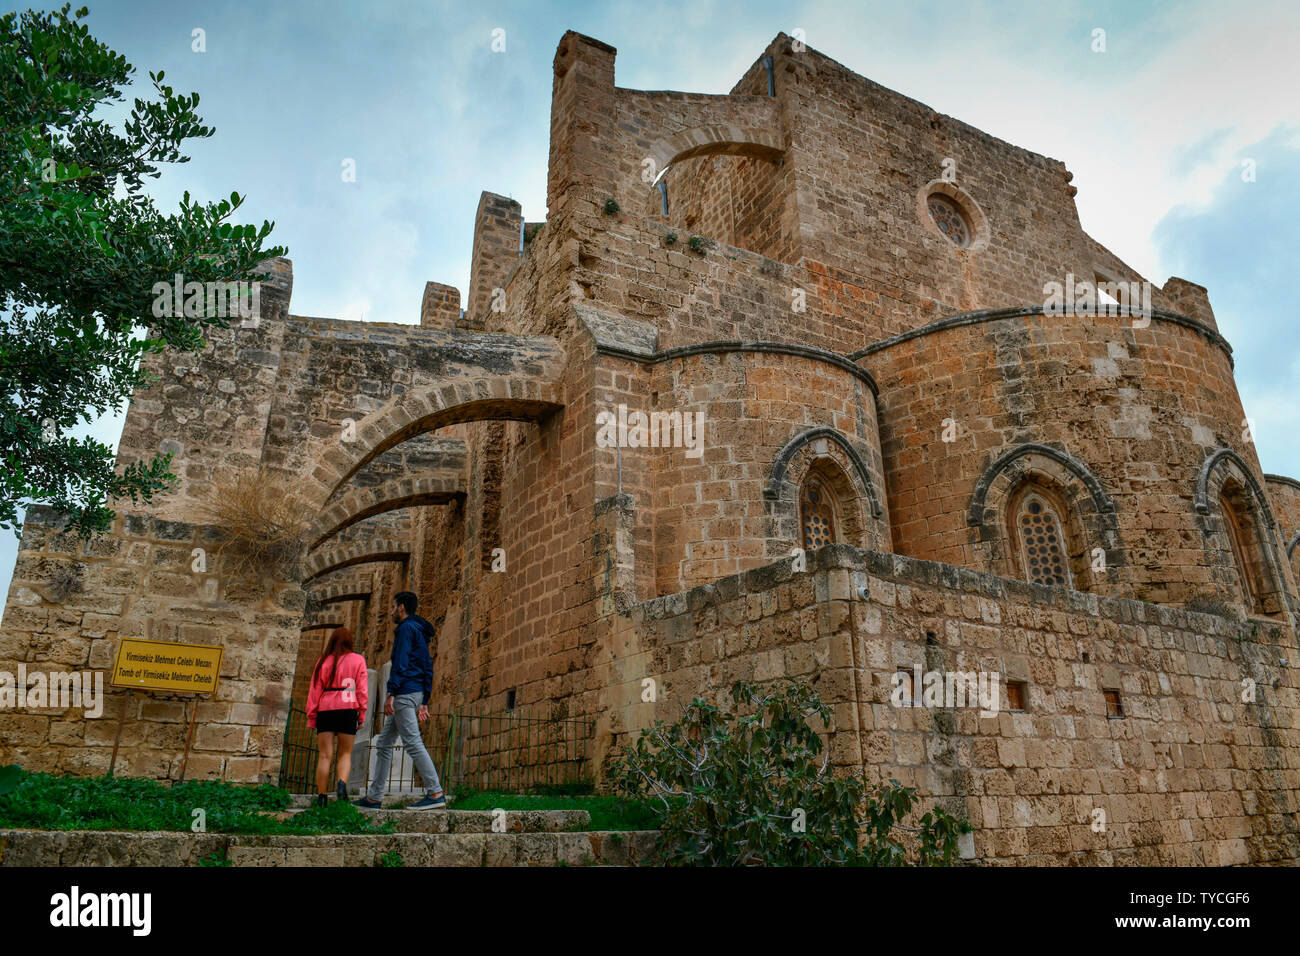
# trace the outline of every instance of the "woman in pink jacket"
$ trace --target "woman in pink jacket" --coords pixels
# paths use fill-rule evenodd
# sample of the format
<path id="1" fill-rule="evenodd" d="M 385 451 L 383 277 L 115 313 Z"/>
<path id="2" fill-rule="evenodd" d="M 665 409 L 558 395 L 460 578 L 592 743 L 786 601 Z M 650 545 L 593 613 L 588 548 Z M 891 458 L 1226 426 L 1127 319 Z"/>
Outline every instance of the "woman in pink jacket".
<path id="1" fill-rule="evenodd" d="M 332 634 L 324 652 L 314 667 L 307 703 L 308 726 L 317 729 L 319 754 L 316 776 L 319 807 L 328 804 L 327 788 L 336 737 L 338 742 L 338 775 L 337 794 L 340 801 L 346 801 L 348 796 L 346 781 L 349 775 L 355 734 L 367 711 L 368 693 L 367 666 L 363 656 L 353 652 L 354 640 L 351 631 L 345 627 L 338 627 Z"/>

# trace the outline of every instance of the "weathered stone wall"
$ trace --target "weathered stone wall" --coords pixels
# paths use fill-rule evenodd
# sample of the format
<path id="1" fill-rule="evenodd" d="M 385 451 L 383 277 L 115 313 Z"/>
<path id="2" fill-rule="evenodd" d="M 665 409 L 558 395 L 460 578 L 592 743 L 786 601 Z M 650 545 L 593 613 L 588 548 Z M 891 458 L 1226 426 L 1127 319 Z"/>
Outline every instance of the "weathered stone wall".
<path id="1" fill-rule="evenodd" d="M 598 760 L 655 719 L 675 717 L 681 704 L 698 695 L 712 698 L 736 680 L 764 681 L 790 675 L 808 680 L 834 708 L 829 748 L 835 766 L 910 785 L 973 824 L 975 860 L 992 864 L 1199 865 L 1300 863 L 1300 671 L 1289 626 L 1258 627 L 1136 601 L 1090 596 L 888 554 L 834 546 L 810 554 L 808 573 L 793 573 L 791 559 L 636 606 L 614 621 L 597 663 Z M 914 669 L 998 673 L 1004 695 L 996 716 L 981 717 L 978 708 L 895 707 L 890 701 L 893 674 Z M 1025 710 L 1007 709 L 1005 680 L 1024 682 Z M 1124 717 L 1108 717 L 1103 690 L 1119 690 Z M 642 703 L 642 679 L 656 680 L 657 702 Z"/>
<path id="2" fill-rule="evenodd" d="M 1281 530 L 1281 540 L 1286 548 L 1287 562 L 1290 566 L 1294 580 L 1300 584 L 1300 483 L 1293 479 L 1275 475 L 1265 475 L 1265 486 Z"/>
<path id="3" fill-rule="evenodd" d="M 803 462 L 801 435 L 817 443 L 817 453 L 834 457 L 844 478 L 842 518 L 848 536 L 859 546 L 884 547 L 889 537 L 872 380 L 838 356 L 791 348 L 769 350 L 729 342 L 705 349 L 645 354 L 637 361 L 603 355 L 599 371 L 598 410 L 615 417 L 626 413 L 704 415 L 696 458 L 683 447 L 630 447 L 597 449 L 605 474 L 614 473 L 617 482 L 607 493 L 631 495 L 636 529 L 627 560 L 635 567 L 637 599 L 669 593 L 768 562 L 802 545 L 796 501 L 804 471 L 792 472 L 780 454 L 788 447 L 794 470 Z M 809 434 L 827 427 L 844 436 L 848 447 Z M 685 437 L 671 422 L 667 435 L 660 424 L 653 440 Z"/>
<path id="4" fill-rule="evenodd" d="M 256 321 L 233 320 L 229 328 L 212 328 L 206 333 L 207 343 L 200 352 L 187 354 L 168 352 L 146 356 L 142 364 L 158 381 L 153 387 L 136 392 L 129 405 L 119 446 L 117 463 L 120 468 L 162 454 L 173 454 L 171 469 L 179 481 L 150 504 L 150 514 L 167 521 L 210 521 L 202 506 L 211 501 L 215 485 L 257 467 L 263 456 L 263 441 L 278 380 L 282 380 L 281 360 L 289 295 L 292 287 L 292 268 L 287 259 L 263 263 L 273 280 L 262 285 L 260 315 Z"/>
<path id="5" fill-rule="evenodd" d="M 896 552 L 912 556 L 1012 575 L 1004 524 L 1007 486 L 992 484 L 979 522 L 971 512 L 977 489 L 999 457 L 1024 444 L 1043 444 L 1070 457 L 1080 468 L 1060 467 L 1055 477 L 1063 487 L 1084 491 L 1083 469 L 1113 506 L 1113 518 L 1098 513 L 1080 532 L 1075 546 L 1090 555 L 1096 546 L 1106 553 L 1105 573 L 1076 575 L 1088 590 L 1169 603 L 1215 598 L 1241 604 L 1230 548 L 1219 526 L 1210 527 L 1195 506 L 1198 478 L 1208 456 L 1224 447 L 1241 456 L 1257 479 L 1261 473 L 1233 379 L 1230 354 L 1215 332 L 1155 316 L 1147 328 L 1133 328 L 1134 319 L 1111 316 L 1052 316 L 1015 313 L 972 317 L 969 322 L 938 324 L 926 334 L 903 335 L 865 350 L 862 359 L 880 381 L 881 430 Z M 1295 584 L 1284 574 L 1278 584 L 1295 594 Z M 1286 614 L 1285 602 L 1278 601 L 1271 613 Z"/>
<path id="6" fill-rule="evenodd" d="M 58 520 L 36 508 L 28 514 L 0 638 L 0 670 L 14 675 L 20 662 L 30 671 L 98 671 L 107 682 L 121 637 L 224 646 L 219 685 L 215 696 L 197 698 L 194 737 L 185 777 L 257 782 L 276 778 L 298 643 L 304 593 L 297 587 L 252 575 L 238 577 L 225 566 L 208 527 L 138 515 L 120 514 L 110 535 L 87 545 L 61 531 Z M 116 772 L 127 775 L 177 779 L 194 695 L 133 693 L 106 687 L 103 714 L 91 720 L 79 709 L 0 710 L 0 763 L 16 762 L 29 769 L 91 775 L 107 772 L 119 723 L 126 707 Z M 63 597 L 55 581 L 69 572 L 84 584 Z M 198 547 L 206 551 L 206 573 L 194 573 L 192 554 Z"/>
<path id="7" fill-rule="evenodd" d="M 480 329 L 488 327 L 487 313 L 500 310 L 499 296 L 494 290 L 504 291 L 505 278 L 519 255 L 522 238 L 522 211 L 519 203 L 506 197 L 484 192 L 481 196 L 474 223 L 470 284 L 466 300 L 466 316 L 457 324 L 463 328 Z"/>

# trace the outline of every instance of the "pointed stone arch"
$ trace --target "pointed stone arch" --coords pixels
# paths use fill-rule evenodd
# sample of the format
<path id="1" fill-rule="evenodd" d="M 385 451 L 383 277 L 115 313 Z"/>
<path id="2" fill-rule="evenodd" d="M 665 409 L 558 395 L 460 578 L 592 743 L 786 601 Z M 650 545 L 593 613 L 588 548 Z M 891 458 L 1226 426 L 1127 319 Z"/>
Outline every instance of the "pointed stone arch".
<path id="1" fill-rule="evenodd" d="M 355 579 L 333 582 L 317 591 L 313 591 L 311 598 L 317 606 L 322 606 L 356 600 L 368 600 L 374 592 L 374 587 L 371 575 L 361 579 Z"/>
<path id="2" fill-rule="evenodd" d="M 1286 573 L 1282 563 L 1284 552 L 1281 530 L 1262 486 L 1243 457 L 1225 446 L 1209 454 L 1199 470 L 1195 486 L 1194 505 L 1209 564 L 1216 574 L 1218 584 L 1224 591 L 1240 595 L 1247 614 L 1295 616 L 1297 599 L 1288 591 Z M 1231 514 L 1225 513 L 1225 501 L 1232 501 Z"/>
<path id="3" fill-rule="evenodd" d="M 842 433 L 828 425 L 806 429 L 788 441 L 774 459 L 764 490 L 764 497 L 774 500 L 793 496 L 813 458 L 828 454 L 832 444 L 837 447 L 849 466 L 848 470 L 860 494 L 868 500 L 871 517 L 882 517 L 883 507 L 877 494 L 868 469 L 860 454 Z"/>
<path id="4" fill-rule="evenodd" d="M 562 383 L 541 376 L 512 373 L 460 379 L 415 389 L 393 399 L 358 422 L 326 452 L 321 455 L 312 474 L 308 492 L 312 505 L 320 509 L 341 485 L 376 456 L 413 437 L 451 424 L 489 420 L 540 421 L 559 411 L 564 405 Z"/>
<path id="5" fill-rule="evenodd" d="M 727 124 L 700 125 L 657 140 L 650 147 L 650 155 L 655 161 L 656 175 L 662 174 L 672 164 L 683 160 L 705 155 L 730 155 L 749 156 L 775 162 L 784 155 L 784 146 L 779 131 Z"/>
<path id="6" fill-rule="evenodd" d="M 305 587 L 308 593 L 308 606 L 320 605 L 341 600 L 340 595 L 362 595 L 367 596 L 374 591 L 374 572 L 364 570 L 351 572 L 334 577 L 326 578 L 321 575 Z"/>
<path id="7" fill-rule="evenodd" d="M 444 470 L 436 472 L 394 479 L 372 487 L 354 488 L 329 504 L 317 519 L 308 537 L 312 547 L 317 547 L 325 539 L 360 521 L 373 516 L 414 506 L 444 504 L 466 497 L 467 484 L 464 472 L 460 470 Z"/>
<path id="8" fill-rule="evenodd" d="M 779 550 L 805 547 L 801 498 L 808 480 L 814 477 L 834 499 L 831 507 L 839 524 L 838 537 L 840 542 L 867 549 L 878 549 L 888 546 L 888 532 L 882 504 L 865 461 L 850 441 L 835 428 L 820 426 L 805 430 L 791 438 L 775 457 L 763 490 L 772 524 L 769 536 L 782 543 Z"/>
<path id="9" fill-rule="evenodd" d="M 328 542 L 308 555 L 303 564 L 303 586 L 329 572 L 365 563 L 378 562 L 409 562 L 410 547 L 408 542 L 387 539 L 378 540 L 351 542 L 331 547 Z"/>
<path id="10" fill-rule="evenodd" d="M 1074 552 L 1070 557 L 1073 588 L 1097 593 L 1117 581 L 1117 569 L 1125 564 L 1125 554 L 1119 534 L 1117 513 L 1113 501 L 1086 465 L 1063 450 L 1039 443 L 1022 443 L 1001 453 L 985 469 L 976 482 L 966 516 L 979 568 L 1007 577 L 1019 575 L 1007 513 L 1029 485 L 1037 486 L 1062 514 L 1057 517 L 1069 526 L 1068 533 Z"/>
<path id="11" fill-rule="evenodd" d="M 1205 459 L 1199 471 L 1196 485 L 1195 508 L 1199 515 L 1211 514 L 1213 492 L 1218 490 L 1213 486 L 1216 474 L 1221 485 L 1224 475 L 1231 475 L 1248 487 L 1276 539 L 1278 526 L 1263 488 L 1252 472 L 1247 462 L 1234 450 L 1225 447 L 1216 450 Z"/>

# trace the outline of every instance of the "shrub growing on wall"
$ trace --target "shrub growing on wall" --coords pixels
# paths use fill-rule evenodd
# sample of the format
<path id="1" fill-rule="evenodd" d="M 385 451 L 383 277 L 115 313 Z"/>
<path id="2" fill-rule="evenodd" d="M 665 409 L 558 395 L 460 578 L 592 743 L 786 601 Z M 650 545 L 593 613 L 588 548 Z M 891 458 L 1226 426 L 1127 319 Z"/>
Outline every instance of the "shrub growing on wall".
<path id="1" fill-rule="evenodd" d="M 694 700 L 675 723 L 660 721 L 642 732 L 636 743 L 611 762 L 611 779 L 618 787 L 638 797 L 658 798 L 661 818 L 659 850 L 666 865 L 933 865 L 950 863 L 956 856 L 958 835 L 970 828 L 939 808 L 924 813 L 912 828 L 901 825 L 917 804 L 917 792 L 892 781 L 875 787 L 860 775 L 836 776 L 830 772 L 824 741 L 809 721 L 815 718 L 824 728 L 830 725 L 830 709 L 806 683 L 787 679 L 765 689 L 740 681 L 733 686 L 732 699 L 747 713 L 737 716 L 699 699 Z"/>
<path id="2" fill-rule="evenodd" d="M 299 500 L 287 479 L 259 471 L 239 474 L 233 480 L 215 483 L 200 508 L 210 519 L 219 539 L 217 553 L 222 558 L 225 575 L 270 574 L 289 580 L 296 580 L 300 574 L 299 561 L 307 543 L 306 537 L 314 512 Z"/>

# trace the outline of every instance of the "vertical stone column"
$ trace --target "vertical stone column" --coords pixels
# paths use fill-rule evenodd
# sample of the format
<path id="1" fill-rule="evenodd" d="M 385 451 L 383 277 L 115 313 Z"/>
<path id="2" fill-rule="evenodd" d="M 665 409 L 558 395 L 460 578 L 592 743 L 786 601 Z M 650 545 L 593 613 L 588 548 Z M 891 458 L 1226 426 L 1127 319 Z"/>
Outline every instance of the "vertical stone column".
<path id="1" fill-rule="evenodd" d="M 636 600 L 636 585 L 634 544 L 635 506 L 632 496 L 627 494 L 614 494 L 595 503 L 595 530 L 593 540 L 593 554 L 594 564 L 592 580 L 593 592 L 599 599 L 598 614 L 602 617 L 626 611 Z"/>
<path id="2" fill-rule="evenodd" d="M 454 287 L 431 281 L 426 284 L 421 305 L 420 326 L 451 330 L 456 328 L 460 318 L 460 291 Z"/>
<path id="3" fill-rule="evenodd" d="M 504 310 L 504 290 L 506 278 L 519 259 L 523 221 L 522 208 L 517 201 L 484 191 L 481 196 L 475 219 L 470 281 L 464 319 L 457 322 L 457 327 L 476 330 L 487 329 L 487 314 L 494 309 Z"/>
<path id="4" fill-rule="evenodd" d="M 556 219 L 572 186 L 579 186 L 585 192 L 603 197 L 614 195 L 615 157 L 610 147 L 615 138 L 616 124 L 614 73 L 616 48 L 571 31 L 562 36 L 553 64 L 554 69 L 547 201 L 550 219 Z"/>
<path id="5" fill-rule="evenodd" d="M 1217 323 L 1210 304 L 1206 288 L 1178 277 L 1170 277 L 1161 290 L 1172 302 L 1174 310 L 1205 323 L 1217 331 Z"/>

